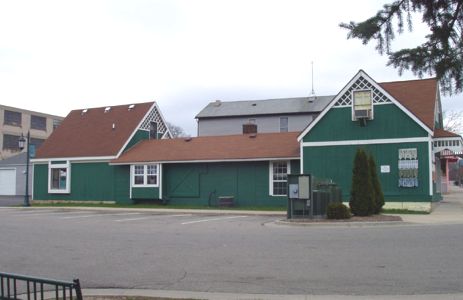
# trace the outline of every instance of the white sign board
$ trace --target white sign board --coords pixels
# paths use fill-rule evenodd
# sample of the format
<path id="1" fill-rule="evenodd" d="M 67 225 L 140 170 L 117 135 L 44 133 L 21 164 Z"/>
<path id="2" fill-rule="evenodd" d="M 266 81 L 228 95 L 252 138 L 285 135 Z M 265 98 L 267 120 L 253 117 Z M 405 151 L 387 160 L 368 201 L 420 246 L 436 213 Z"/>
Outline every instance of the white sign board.
<path id="1" fill-rule="evenodd" d="M 381 165 L 381 173 L 390 173 L 390 166 L 388 165 Z"/>

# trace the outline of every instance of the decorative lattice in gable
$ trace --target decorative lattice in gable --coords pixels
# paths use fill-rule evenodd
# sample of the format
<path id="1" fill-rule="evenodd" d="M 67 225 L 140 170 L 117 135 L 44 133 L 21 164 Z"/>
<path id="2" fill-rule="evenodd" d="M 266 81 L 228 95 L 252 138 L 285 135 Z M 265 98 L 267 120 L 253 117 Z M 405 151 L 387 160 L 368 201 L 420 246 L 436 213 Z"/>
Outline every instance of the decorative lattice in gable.
<path id="1" fill-rule="evenodd" d="M 158 110 L 156 106 L 155 105 L 144 120 L 139 129 L 148 130 L 149 132 L 150 128 L 150 123 L 152 122 L 156 122 L 158 127 L 158 132 L 163 134 L 167 131 L 167 127 L 165 123 L 164 123 Z"/>
<path id="2" fill-rule="evenodd" d="M 335 107 L 352 106 L 352 91 L 357 90 L 371 90 L 373 95 L 373 103 L 375 104 L 386 103 L 390 103 L 391 101 L 387 96 L 382 93 L 375 87 L 366 79 L 361 75 L 351 86 L 339 99 L 334 105 Z"/>

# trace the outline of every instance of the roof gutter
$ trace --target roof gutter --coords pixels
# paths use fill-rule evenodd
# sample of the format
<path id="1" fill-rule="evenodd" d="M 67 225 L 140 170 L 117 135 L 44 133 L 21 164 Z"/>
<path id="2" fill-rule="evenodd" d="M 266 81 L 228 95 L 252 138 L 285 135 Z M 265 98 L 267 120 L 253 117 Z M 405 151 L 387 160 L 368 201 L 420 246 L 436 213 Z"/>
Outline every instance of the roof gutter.
<path id="1" fill-rule="evenodd" d="M 119 162 L 110 162 L 109 165 L 124 165 L 141 164 L 145 164 L 162 163 L 160 164 L 169 163 L 204 163 L 227 162 L 240 162 L 247 161 L 245 162 L 252 161 L 268 161 L 291 160 L 300 160 L 299 156 L 294 157 L 277 157 L 263 158 L 233 159 L 221 159 L 189 160 L 176 160 L 178 161 L 170 160 L 163 160 L 155 161 L 157 160 L 149 161 L 141 161 Z"/>

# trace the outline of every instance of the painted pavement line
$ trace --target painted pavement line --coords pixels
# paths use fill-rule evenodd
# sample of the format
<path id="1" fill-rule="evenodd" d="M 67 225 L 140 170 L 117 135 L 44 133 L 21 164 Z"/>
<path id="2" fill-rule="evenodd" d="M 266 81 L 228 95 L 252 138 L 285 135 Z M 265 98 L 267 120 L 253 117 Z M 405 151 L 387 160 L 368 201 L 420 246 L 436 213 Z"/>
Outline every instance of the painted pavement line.
<path id="1" fill-rule="evenodd" d="M 114 220 L 117 222 L 136 221 L 139 220 L 151 219 L 157 217 L 177 217 L 192 216 L 192 214 L 180 214 L 176 215 L 151 215 L 146 217 L 134 218 L 122 219 Z"/>
<path id="2" fill-rule="evenodd" d="M 69 219 L 86 218 L 94 217 L 105 216 L 112 216 L 129 215 L 138 215 L 142 213 L 133 212 L 135 213 L 126 213 L 108 214 L 101 214 L 95 213 L 90 215 L 76 216 L 64 217 L 60 217 L 60 219 Z"/>
<path id="3" fill-rule="evenodd" d="M 219 218 L 205 219 L 200 220 L 192 221 L 181 223 L 181 225 L 187 225 L 192 224 L 205 222 L 218 221 L 230 219 L 242 218 L 246 218 L 248 216 L 234 216 L 230 217 L 223 217 Z"/>
<path id="4" fill-rule="evenodd" d="M 86 212 L 69 212 L 51 211 L 45 211 L 43 212 L 33 212 L 29 213 L 13 214 L 10 215 L 14 216 L 18 216 L 23 217 L 30 216 L 55 215 L 62 215 L 75 214 L 79 214 L 88 213 Z"/>
<path id="5" fill-rule="evenodd" d="M 40 211 L 33 210 L 29 211 L 16 211 L 16 212 L 9 215 L 13 216 L 24 216 L 33 215 L 46 214 L 54 212 L 53 210 L 48 210 Z"/>
<path id="6" fill-rule="evenodd" d="M 149 217 L 132 218 L 120 219 L 114 221 L 116 222 L 122 222 L 135 221 L 149 219 L 154 217 L 151 216 L 147 216 Z"/>

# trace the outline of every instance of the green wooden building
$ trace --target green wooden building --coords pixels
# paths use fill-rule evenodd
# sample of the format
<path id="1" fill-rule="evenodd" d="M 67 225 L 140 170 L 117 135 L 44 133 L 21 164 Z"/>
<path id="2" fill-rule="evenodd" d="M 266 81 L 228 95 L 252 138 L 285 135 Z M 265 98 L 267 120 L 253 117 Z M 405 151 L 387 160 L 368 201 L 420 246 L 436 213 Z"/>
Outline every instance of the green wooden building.
<path id="1" fill-rule="evenodd" d="M 302 173 L 325 179 L 331 179 L 342 188 L 344 202 L 349 201 L 354 156 L 357 148 L 362 147 L 375 157 L 387 207 L 430 210 L 433 202 L 441 200 L 441 185 L 442 163 L 434 145 L 443 138 L 448 139 L 449 133 L 442 129 L 442 114 L 437 79 L 431 79 L 377 83 L 361 69 L 332 100 L 328 105 L 302 132 L 262 133 L 243 127 L 244 134 L 172 139 L 159 108 L 153 102 L 130 105 L 72 111 L 59 127 L 37 152 L 37 156 L 33 161 L 34 171 L 33 200 L 106 201 L 124 203 L 160 201 L 176 204 L 215 205 L 223 198 L 232 198 L 237 206 L 286 206 L 287 175 Z"/>
<path id="2" fill-rule="evenodd" d="M 155 102 L 126 105 L 75 110 L 71 111 L 62 123 L 42 145 L 37 151 L 36 156 L 32 161 L 33 165 L 33 200 L 82 201 L 88 201 L 129 202 L 130 167 L 126 166 L 112 166 L 108 163 L 119 156 L 141 140 L 146 139 L 169 139 L 171 135 L 159 108 Z"/>
<path id="3" fill-rule="evenodd" d="M 374 156 L 386 201 L 385 207 L 421 210 L 430 210 L 433 202 L 440 199 L 440 164 L 433 150 L 433 139 L 439 136 L 434 132 L 442 132 L 442 116 L 438 84 L 436 79 L 430 79 L 381 83 L 376 82 L 361 69 L 337 95 L 325 109 L 298 137 L 301 147 L 301 171 L 322 177 L 330 178 L 342 187 L 344 201 L 348 202 L 351 184 L 353 161 L 357 147 L 361 147 Z"/>
<path id="4" fill-rule="evenodd" d="M 299 173 L 299 144 L 297 140 L 298 132 L 261 134 L 171 139 L 170 133 L 159 109 L 155 103 L 141 103 L 137 104 L 76 110 L 68 115 L 60 126 L 37 152 L 36 157 L 33 161 L 33 201 L 87 201 L 125 203 L 148 202 L 167 202 L 175 204 L 216 205 L 221 198 L 232 198 L 235 205 L 248 206 L 286 206 L 286 175 L 291 172 Z"/>

